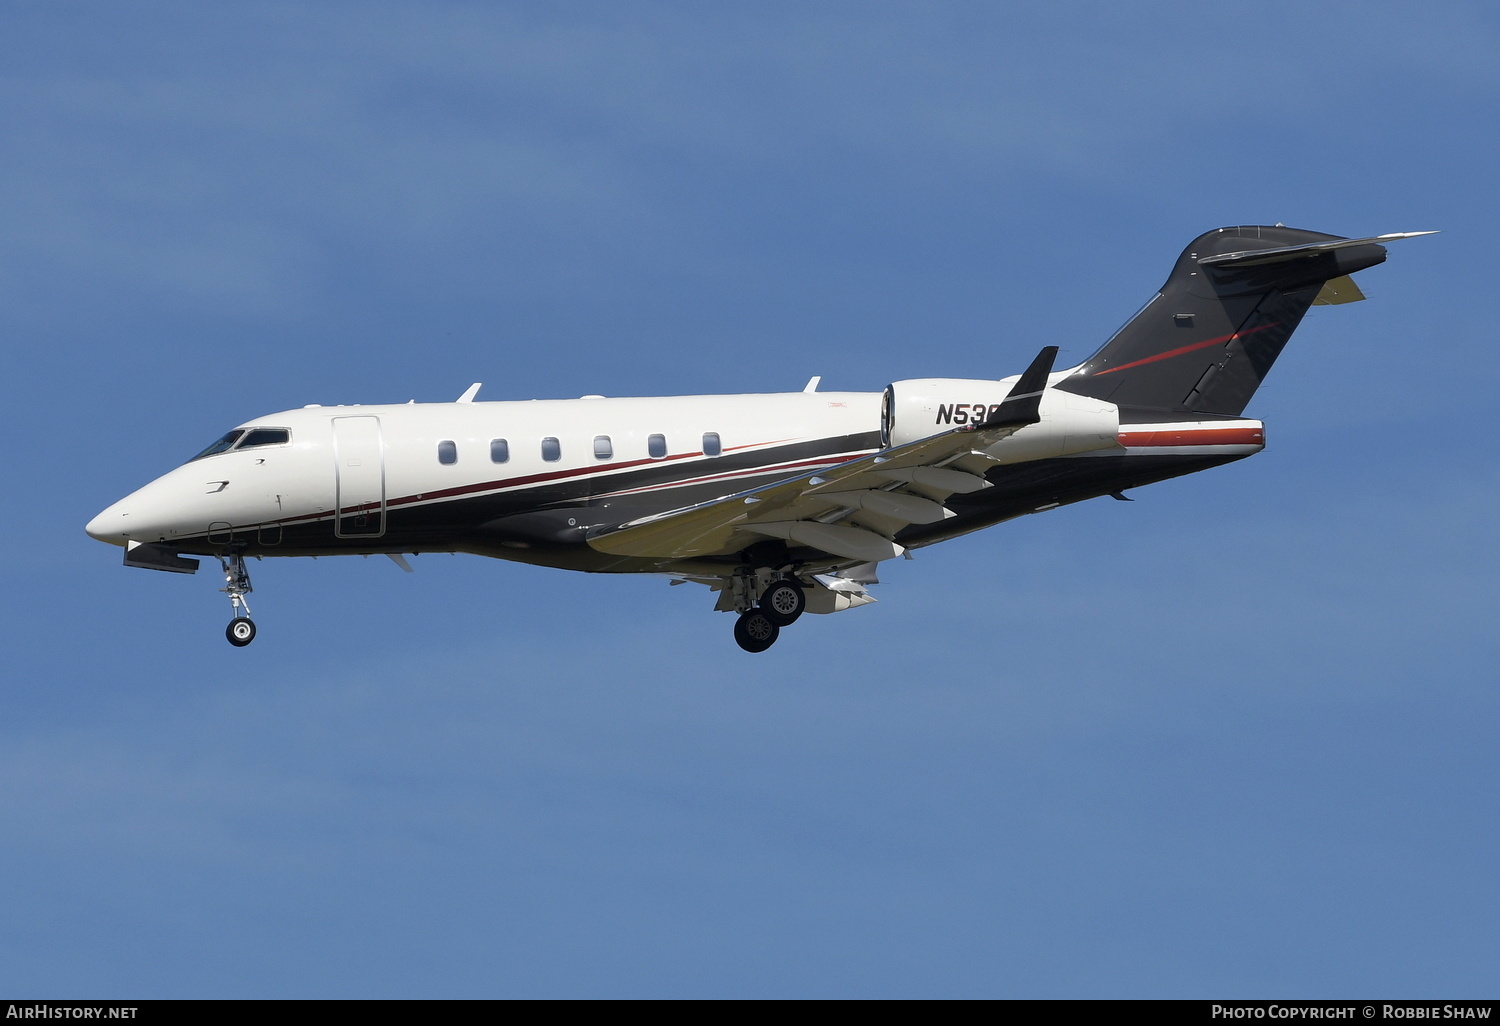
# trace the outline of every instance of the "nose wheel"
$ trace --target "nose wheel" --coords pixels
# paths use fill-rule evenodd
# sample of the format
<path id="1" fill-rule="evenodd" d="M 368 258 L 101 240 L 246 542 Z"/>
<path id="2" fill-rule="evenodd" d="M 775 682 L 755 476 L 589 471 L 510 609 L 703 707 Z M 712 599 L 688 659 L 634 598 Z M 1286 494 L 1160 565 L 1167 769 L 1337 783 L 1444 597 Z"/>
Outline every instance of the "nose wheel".
<path id="1" fill-rule="evenodd" d="M 252 620 L 247 617 L 235 617 L 226 628 L 226 635 L 230 643 L 236 647 L 243 647 L 247 645 L 255 638 L 256 628 Z"/>
<path id="2" fill-rule="evenodd" d="M 226 557 L 218 557 L 225 574 L 226 587 L 219 589 L 228 595 L 232 604 L 233 618 L 226 629 L 226 636 L 229 642 L 236 647 L 244 647 L 252 642 L 256 634 L 256 628 L 249 616 L 250 611 L 244 595 L 253 590 L 242 553 L 233 553 Z"/>

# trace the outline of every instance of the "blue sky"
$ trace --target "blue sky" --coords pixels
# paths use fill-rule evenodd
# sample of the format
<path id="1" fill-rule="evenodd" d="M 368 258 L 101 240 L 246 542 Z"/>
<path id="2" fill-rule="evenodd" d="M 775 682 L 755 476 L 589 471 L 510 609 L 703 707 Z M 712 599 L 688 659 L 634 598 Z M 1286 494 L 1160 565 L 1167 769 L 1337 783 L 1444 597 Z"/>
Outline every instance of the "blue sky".
<path id="1" fill-rule="evenodd" d="M 0 14 L 0 300 L 8 355 L 5 468 L 12 498 L 0 630 L 8 665 L 0 724 L 0 991 L 31 996 L 1494 996 L 1497 936 L 1496 586 L 1492 250 L 1500 21 L 1489 5 L 911 4 L 137 4 L 11 3 Z M 92 515 L 244 419 L 307 403 L 449 400 L 479 379 L 486 399 L 793 390 L 818 373 L 826 388 L 876 390 L 899 377 L 1015 374 L 1045 344 L 1081 360 L 1152 293 L 1187 240 L 1217 225 L 1278 222 L 1347 236 L 1439 228 L 1360 276 L 1369 302 L 1312 312 L 1248 412 L 1268 421 L 1269 450 L 1252 461 L 987 530 L 888 567 L 876 606 L 802 622 L 764 656 L 740 653 L 701 589 L 430 555 L 406 576 L 383 558 L 255 564 L 256 644 L 231 650 L 216 579 L 131 571 L 81 529 Z"/>

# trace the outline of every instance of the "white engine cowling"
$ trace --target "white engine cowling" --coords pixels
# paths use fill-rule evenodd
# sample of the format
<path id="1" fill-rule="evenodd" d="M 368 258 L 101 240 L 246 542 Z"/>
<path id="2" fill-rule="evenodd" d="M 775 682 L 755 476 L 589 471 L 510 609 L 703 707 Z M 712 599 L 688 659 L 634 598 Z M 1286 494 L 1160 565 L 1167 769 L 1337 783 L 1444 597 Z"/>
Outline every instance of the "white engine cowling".
<path id="1" fill-rule="evenodd" d="M 916 441 L 953 428 L 981 423 L 996 413 L 1018 378 L 995 381 L 966 379 L 916 379 L 894 382 L 886 388 L 882 404 L 882 432 L 884 445 L 888 447 Z M 1050 388 L 1041 396 L 1040 422 L 1025 426 L 983 451 L 1004 464 L 1118 447 L 1119 415 L 1115 404 Z"/>

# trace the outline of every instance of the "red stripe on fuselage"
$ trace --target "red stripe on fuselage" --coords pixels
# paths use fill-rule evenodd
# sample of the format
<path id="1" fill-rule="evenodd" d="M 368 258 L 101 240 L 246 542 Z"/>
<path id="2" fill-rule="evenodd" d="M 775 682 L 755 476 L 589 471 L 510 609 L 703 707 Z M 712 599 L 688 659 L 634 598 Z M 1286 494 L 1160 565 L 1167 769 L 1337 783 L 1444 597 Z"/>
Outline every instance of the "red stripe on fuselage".
<path id="1" fill-rule="evenodd" d="M 1162 430 L 1120 430 L 1118 440 L 1121 445 L 1128 447 L 1219 445 L 1264 445 L 1264 433 L 1262 428 L 1240 427 Z"/>
<path id="2" fill-rule="evenodd" d="M 660 458 L 651 458 L 587 466 L 504 479 L 476 483 L 397 497 L 386 501 L 386 509 L 419 504 L 425 505 L 439 500 L 507 491 L 538 483 L 593 477 L 606 478 L 617 472 L 648 465 L 661 465 L 683 460 L 702 460 L 705 467 L 711 467 L 716 457 L 707 457 L 703 452 L 687 452 Z M 867 449 L 854 452 L 787 462 L 773 462 L 757 467 L 722 470 L 634 489 L 596 493 L 591 497 L 596 498 L 698 485 L 720 478 L 727 480 L 796 471 L 803 468 L 835 465 L 867 454 Z M 373 502 L 311 514 L 306 514 L 267 522 L 284 525 L 324 520 L 336 516 L 347 516 L 380 509 L 380 503 Z M 725 453 L 771 448 L 788 444 L 792 439 L 724 448 Z"/>
<path id="3" fill-rule="evenodd" d="M 542 482 L 601 475 L 642 466 L 666 464 L 686 459 L 705 458 L 703 452 L 688 452 L 662 457 L 653 457 L 615 463 L 599 464 L 506 479 L 494 480 L 399 497 L 387 501 L 387 508 L 414 503 L 484 492 L 505 490 Z M 748 445 L 728 448 L 726 453 L 758 447 Z M 786 443 L 781 441 L 761 444 L 767 447 Z"/>

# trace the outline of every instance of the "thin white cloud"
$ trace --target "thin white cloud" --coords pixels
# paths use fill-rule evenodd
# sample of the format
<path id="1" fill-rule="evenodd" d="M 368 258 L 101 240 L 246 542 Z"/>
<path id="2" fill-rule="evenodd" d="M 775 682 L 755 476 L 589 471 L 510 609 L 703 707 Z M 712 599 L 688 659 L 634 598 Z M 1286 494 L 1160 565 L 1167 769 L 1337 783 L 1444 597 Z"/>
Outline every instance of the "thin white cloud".
<path id="1" fill-rule="evenodd" d="M 307 306 L 345 244 L 405 251 L 415 265 L 477 238 L 501 240 L 545 221 L 553 235 L 597 245 L 614 230 L 637 245 L 651 231 L 706 232 L 673 208 L 679 176 L 802 172 L 809 181 L 857 169 L 867 181 L 937 170 L 927 188 L 942 189 L 952 167 L 997 184 L 1050 169 L 1100 183 L 1119 179 L 1119 165 L 1187 144 L 1202 127 L 1245 118 L 1247 137 L 1305 96 L 1307 65 L 1337 72 L 1355 94 L 1395 66 L 1432 73 L 1430 56 L 1459 39 L 1461 53 L 1476 48 L 1463 16 L 1417 19 L 1411 48 L 1377 63 L 1359 60 L 1357 40 L 1382 33 L 1357 18 L 1331 56 L 1320 47 L 1318 22 L 1273 47 L 1218 51 L 1225 23 L 1094 6 L 1083 15 L 1005 15 L 978 8 L 787 10 L 782 18 L 690 8 L 582 8 L 550 14 L 467 6 L 320 8 L 269 4 L 221 22 L 201 15 L 131 23 L 152 63 L 25 65 L 0 82 L 8 122 L 0 206 L 12 240 L 4 276 L 24 292 L 59 274 L 80 273 L 247 314 Z M 1227 25 L 1250 31 L 1262 14 L 1230 14 Z M 1074 32 L 1079 16 L 1102 22 L 1105 31 Z"/>

